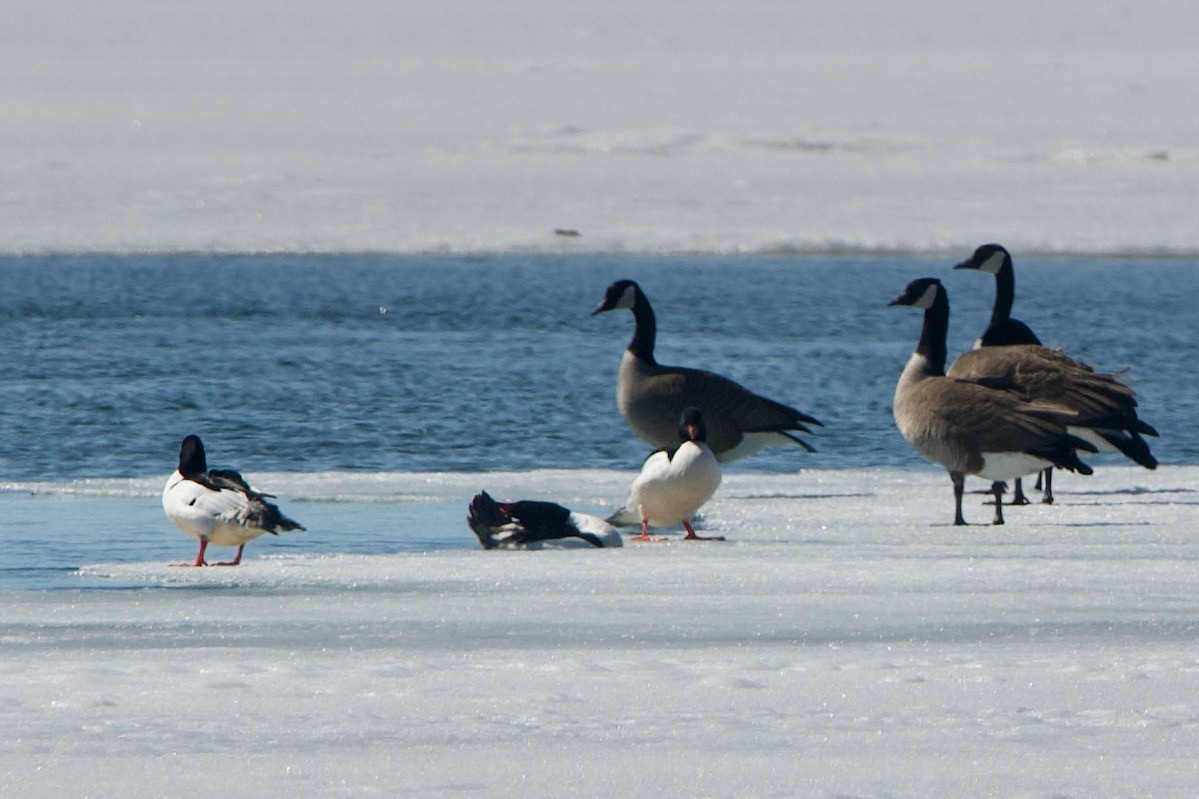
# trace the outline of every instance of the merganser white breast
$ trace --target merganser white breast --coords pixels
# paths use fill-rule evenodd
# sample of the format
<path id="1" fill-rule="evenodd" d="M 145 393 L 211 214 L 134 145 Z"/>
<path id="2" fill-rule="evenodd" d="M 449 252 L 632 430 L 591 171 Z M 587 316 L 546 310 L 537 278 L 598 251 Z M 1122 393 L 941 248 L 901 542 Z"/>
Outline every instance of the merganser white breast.
<path id="1" fill-rule="evenodd" d="M 673 451 L 659 450 L 647 458 L 638 477 L 634 480 L 626 507 L 640 515 L 642 533 L 634 540 L 649 540 L 648 527 L 669 527 L 682 524 L 687 532 L 686 540 L 724 540 L 720 538 L 703 539 L 695 534 L 691 521 L 697 511 L 715 492 L 721 482 L 722 472 L 720 463 L 705 442 L 705 429 L 702 415 L 696 408 L 687 408 L 683 413 L 679 427 L 680 445 Z"/>

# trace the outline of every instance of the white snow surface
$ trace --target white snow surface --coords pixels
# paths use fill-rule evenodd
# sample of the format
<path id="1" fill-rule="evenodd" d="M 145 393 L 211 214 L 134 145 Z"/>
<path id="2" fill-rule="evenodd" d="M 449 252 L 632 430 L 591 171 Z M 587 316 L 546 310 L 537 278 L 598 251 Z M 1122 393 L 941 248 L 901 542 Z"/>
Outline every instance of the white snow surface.
<path id="1" fill-rule="evenodd" d="M 7 796 L 453 797 L 616 796 L 715 797 L 1193 797 L 1199 781 L 1199 538 L 1196 533 L 1198 467 L 1103 467 L 1092 477 L 1058 476 L 1058 505 L 1008 509 L 1006 527 L 992 527 L 981 495 L 967 497 L 968 527 L 953 527 L 949 477 L 934 471 L 825 471 L 785 475 L 731 473 L 704 512 L 700 528 L 728 536 L 728 543 L 630 545 L 618 550 L 528 552 L 438 551 L 386 555 L 256 556 L 234 569 L 177 569 L 162 563 L 94 564 L 82 570 L 91 578 L 144 583 L 143 589 L 0 593 L 0 794 Z M 291 496 L 336 498 L 347 520 L 367 501 L 394 502 L 397 536 L 413 501 L 461 500 L 461 514 L 481 475 L 270 475 Z M 617 472 L 549 471 L 482 475 L 495 496 L 556 499 L 591 510 L 621 496 L 631 477 Z M 140 497 L 143 481 L 89 481 L 88 490 Z"/>
<path id="2" fill-rule="evenodd" d="M 81 3 L 47 0 L 5 8 L 0 44 L 0 252 L 128 251 L 449 252 L 604 251 L 681 252 L 968 251 L 981 241 L 1001 240 L 1016 252 L 1197 253 L 1195 186 L 1199 184 L 1198 17 L 1190 0 L 963 3 L 943 0 L 906 3 L 745 0 L 735 3 L 630 0 L 382 3 L 299 0 Z"/>

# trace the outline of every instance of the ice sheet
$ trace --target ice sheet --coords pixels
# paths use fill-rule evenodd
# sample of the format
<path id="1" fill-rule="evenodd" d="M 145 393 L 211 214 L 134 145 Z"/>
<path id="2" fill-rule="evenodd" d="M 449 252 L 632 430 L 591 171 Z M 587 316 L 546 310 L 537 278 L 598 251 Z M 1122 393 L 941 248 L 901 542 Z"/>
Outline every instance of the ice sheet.
<path id="1" fill-rule="evenodd" d="M 967 497 L 968 528 L 952 528 L 950 481 L 941 473 L 878 470 L 730 476 L 703 514 L 703 528 L 729 536 L 728 544 L 646 544 L 612 551 L 490 552 L 470 549 L 377 555 L 256 555 L 236 569 L 177 569 L 155 562 L 86 565 L 90 577 L 141 589 L 0 593 L 0 787 L 6 795 L 394 796 L 663 795 L 672 796 L 1191 796 L 1199 731 L 1196 587 L 1199 582 L 1199 550 L 1194 531 L 1197 467 L 1104 468 L 1091 478 L 1060 477 L 1057 506 L 1009 509 L 1007 526 L 992 528 L 980 495 Z M 407 496 L 422 480 L 432 502 L 473 489 L 481 482 L 499 496 L 571 497 L 596 504 L 626 483 L 627 474 L 564 472 L 396 477 L 373 490 Z M 362 482 L 343 475 L 343 490 L 368 493 Z M 380 505 L 341 502 L 343 514 Z M 392 505 L 397 521 L 411 504 Z"/>
<path id="2" fill-rule="evenodd" d="M 0 251 L 532 251 L 577 250 L 729 252 L 876 250 L 968 251 L 982 241 L 1001 240 L 1015 252 L 1195 253 L 1194 187 L 1199 180 L 1199 123 L 1188 99 L 1199 95 L 1194 49 L 1199 19 L 1187 1 L 970 4 L 933 0 L 905 4 L 750 1 L 734 4 L 677 2 L 376 4 L 299 2 L 169 4 L 132 0 L 89 7 L 52 0 L 11 9 L 0 32 Z"/>

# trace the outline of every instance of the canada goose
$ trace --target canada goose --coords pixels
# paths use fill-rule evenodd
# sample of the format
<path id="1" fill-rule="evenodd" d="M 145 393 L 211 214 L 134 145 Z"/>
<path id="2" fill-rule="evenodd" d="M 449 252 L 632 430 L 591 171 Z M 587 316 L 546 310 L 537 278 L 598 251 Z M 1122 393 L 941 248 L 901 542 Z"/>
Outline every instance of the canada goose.
<path id="1" fill-rule="evenodd" d="M 732 380 L 706 370 L 661 365 L 655 359 L 656 322 L 651 305 L 636 282 L 620 279 L 609 286 L 600 305 L 592 312 L 592 316 L 616 309 L 631 310 L 636 323 L 634 335 L 621 361 L 617 385 L 617 405 L 622 416 L 637 435 L 658 449 L 669 449 L 678 445 L 676 430 L 680 413 L 687 407 L 695 407 L 702 413 L 707 425 L 710 447 L 722 463 L 751 455 L 770 445 L 794 442 L 810 452 L 815 450 L 795 433 L 812 433 L 806 425 L 822 425 L 819 421 L 790 407 L 755 394 Z"/>
<path id="2" fill-rule="evenodd" d="M 622 540 L 616 529 L 598 517 L 574 512 L 556 503 L 542 501 L 524 500 L 508 503 L 498 503 L 486 492 L 481 492 L 472 499 L 469 508 L 468 522 L 484 549 L 539 549 L 548 547 L 577 545 L 602 548 L 622 547 Z"/>
<path id="3" fill-rule="evenodd" d="M 1075 450 L 1096 451 L 1094 446 L 1068 433 L 1066 425 L 1076 414 L 1068 409 L 1045 402 L 1024 400 L 1018 394 L 969 380 L 950 378 L 945 375 L 946 341 L 949 313 L 948 296 L 939 280 L 930 277 L 912 281 L 891 304 L 923 308 L 924 320 L 918 347 L 906 364 L 896 387 L 893 408 L 894 418 L 903 436 L 919 453 L 947 468 L 954 486 L 955 525 L 965 524 L 961 509 L 965 475 L 974 474 L 991 480 L 996 502 L 993 524 L 1003 524 L 1001 494 L 1003 481 L 1039 470 L 1051 464 L 1089 475 L 1092 469 L 1079 460 Z"/>
<path id="4" fill-rule="evenodd" d="M 688 408 L 680 415 L 675 448 L 656 451 L 647 458 L 638 477 L 633 482 L 626 507 L 638 514 L 641 521 L 641 534 L 632 540 L 659 540 L 649 537 L 648 527 L 670 527 L 681 523 L 687 533 L 684 540 L 724 540 L 723 537 L 698 537 L 690 523 L 694 514 L 715 492 L 721 481 L 721 466 L 705 441 L 706 431 L 703 414 L 697 408 Z"/>
<path id="5" fill-rule="evenodd" d="M 990 321 L 982 336 L 975 343 L 975 350 L 982 347 L 1027 344 L 1038 345 L 1043 344 L 1027 324 L 1010 316 L 1014 300 L 1014 271 L 1010 254 L 1004 247 L 998 244 L 986 244 L 978 247 L 970 258 L 955 265 L 954 269 L 974 269 L 995 275 L 996 285 L 996 294 Z"/>
<path id="6" fill-rule="evenodd" d="M 221 566 L 235 566 L 239 564 L 246 543 L 266 533 L 305 529 L 296 522 L 284 516 L 276 505 L 265 500 L 273 495 L 257 492 L 234 470 L 208 470 L 205 449 L 199 437 L 189 434 L 181 443 L 178 469 L 167 479 L 162 496 L 162 503 L 168 518 L 186 534 L 199 541 L 199 551 L 194 563 L 174 564 L 181 566 L 206 566 L 205 553 L 209 544 L 239 547 L 233 561 L 211 564 Z"/>
<path id="7" fill-rule="evenodd" d="M 1076 411 L 1077 417 L 1068 425 L 1071 433 L 1090 442 L 1101 451 L 1118 452 L 1150 470 L 1158 464 L 1141 435 L 1157 435 L 1157 430 L 1138 418 L 1135 392 L 1112 375 L 1096 373 L 1092 367 L 1067 356 L 1059 350 L 1046 348 L 1026 324 L 1010 317 L 1014 296 L 1014 270 L 1009 252 L 999 244 L 987 244 L 978 247 L 972 257 L 956 265 L 954 269 L 974 269 L 996 275 L 996 294 L 990 322 L 975 349 L 960 356 L 948 370 L 948 376 L 987 381 L 990 385 L 1020 391 L 1027 399 L 1049 401 Z M 1053 503 L 1051 469 L 1045 469 L 1043 503 Z M 1027 504 L 1017 479 L 1013 504 Z"/>

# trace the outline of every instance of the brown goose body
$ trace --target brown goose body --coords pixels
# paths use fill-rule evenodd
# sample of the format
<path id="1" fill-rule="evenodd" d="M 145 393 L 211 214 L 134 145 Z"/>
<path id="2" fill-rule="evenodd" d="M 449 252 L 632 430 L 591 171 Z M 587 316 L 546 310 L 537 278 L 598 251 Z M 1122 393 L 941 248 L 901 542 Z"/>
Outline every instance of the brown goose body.
<path id="1" fill-rule="evenodd" d="M 1077 458 L 1076 449 L 1094 451 L 1096 447 L 1070 434 L 1066 426 L 1078 415 L 1069 408 L 1044 400 L 1030 401 L 1016 392 L 977 381 L 950 377 L 945 374 L 946 338 L 949 315 L 948 298 L 939 280 L 924 278 L 913 281 L 891 305 L 905 305 L 924 309 L 924 321 L 919 345 L 907 363 L 896 386 L 893 407 L 895 422 L 906 440 L 921 454 L 947 468 L 954 486 L 956 524 L 965 524 L 961 511 L 965 475 L 972 474 L 992 480 L 995 497 L 995 524 L 1002 524 L 1001 482 L 1054 465 L 1089 475 L 1091 468 Z"/>
<path id="2" fill-rule="evenodd" d="M 719 459 L 724 462 L 748 456 L 772 444 L 792 440 L 810 450 L 806 443 L 785 434 L 786 430 L 807 431 L 794 409 L 758 395 L 732 380 L 707 370 L 669 366 L 647 361 L 627 350 L 622 358 L 618 376 L 616 398 L 621 415 L 637 435 L 658 449 L 677 446 L 677 421 L 684 408 L 695 407 L 708 419 L 708 444 Z"/>
<path id="3" fill-rule="evenodd" d="M 972 269 L 992 274 L 996 277 L 996 294 L 991 320 L 976 349 L 961 355 L 948 370 L 948 376 L 978 381 L 987 385 L 1017 392 L 1026 399 L 1046 401 L 1061 405 L 1075 412 L 1076 418 L 1070 425 L 1071 433 L 1087 440 L 1102 451 L 1119 452 L 1144 467 L 1152 469 L 1158 464 L 1141 435 L 1157 436 L 1157 430 L 1138 418 L 1135 391 L 1111 374 L 1098 373 L 1092 367 L 1069 356 L 1060 350 L 1043 346 L 1027 325 L 1010 317 L 1014 297 L 1014 271 L 1010 254 L 1001 245 L 989 244 L 978 248 L 971 258 L 956 265 L 954 269 Z"/>
<path id="4" fill-rule="evenodd" d="M 680 415 L 688 407 L 698 408 L 706 421 L 709 445 L 719 461 L 727 462 L 751 455 L 769 446 L 790 442 L 801 446 L 810 452 L 815 450 L 798 435 L 811 432 L 809 425 L 820 425 L 819 421 L 789 406 L 756 394 L 733 380 L 708 370 L 659 364 L 655 358 L 656 323 L 650 303 L 635 281 L 621 280 L 608 287 L 604 299 L 592 315 L 616 309 L 631 310 L 636 320 L 635 333 L 622 358 L 617 380 L 616 401 L 621 415 L 636 434 L 656 448 L 671 448 L 677 445 L 677 428 Z"/>
<path id="5" fill-rule="evenodd" d="M 947 372 L 948 377 L 970 379 L 1017 392 L 1027 399 L 1054 402 L 1074 411 L 1077 415 L 1072 424 L 1078 426 L 1109 426 L 1135 423 L 1136 396 L 1133 390 L 1119 381 L 1114 375 L 1095 372 L 1093 368 L 1068 356 L 1060 350 L 1037 345 L 988 346 L 964 353 L 956 359 Z"/>
<path id="6" fill-rule="evenodd" d="M 1014 393 L 996 390 L 980 384 L 930 372 L 926 361 L 914 355 L 897 386 L 893 407 L 897 425 L 905 438 L 919 452 L 952 472 L 981 476 L 991 480 L 1009 480 L 1051 465 L 1053 460 L 1037 453 L 1062 438 L 1075 415 L 1067 408 L 1047 402 L 1026 400 Z"/>

